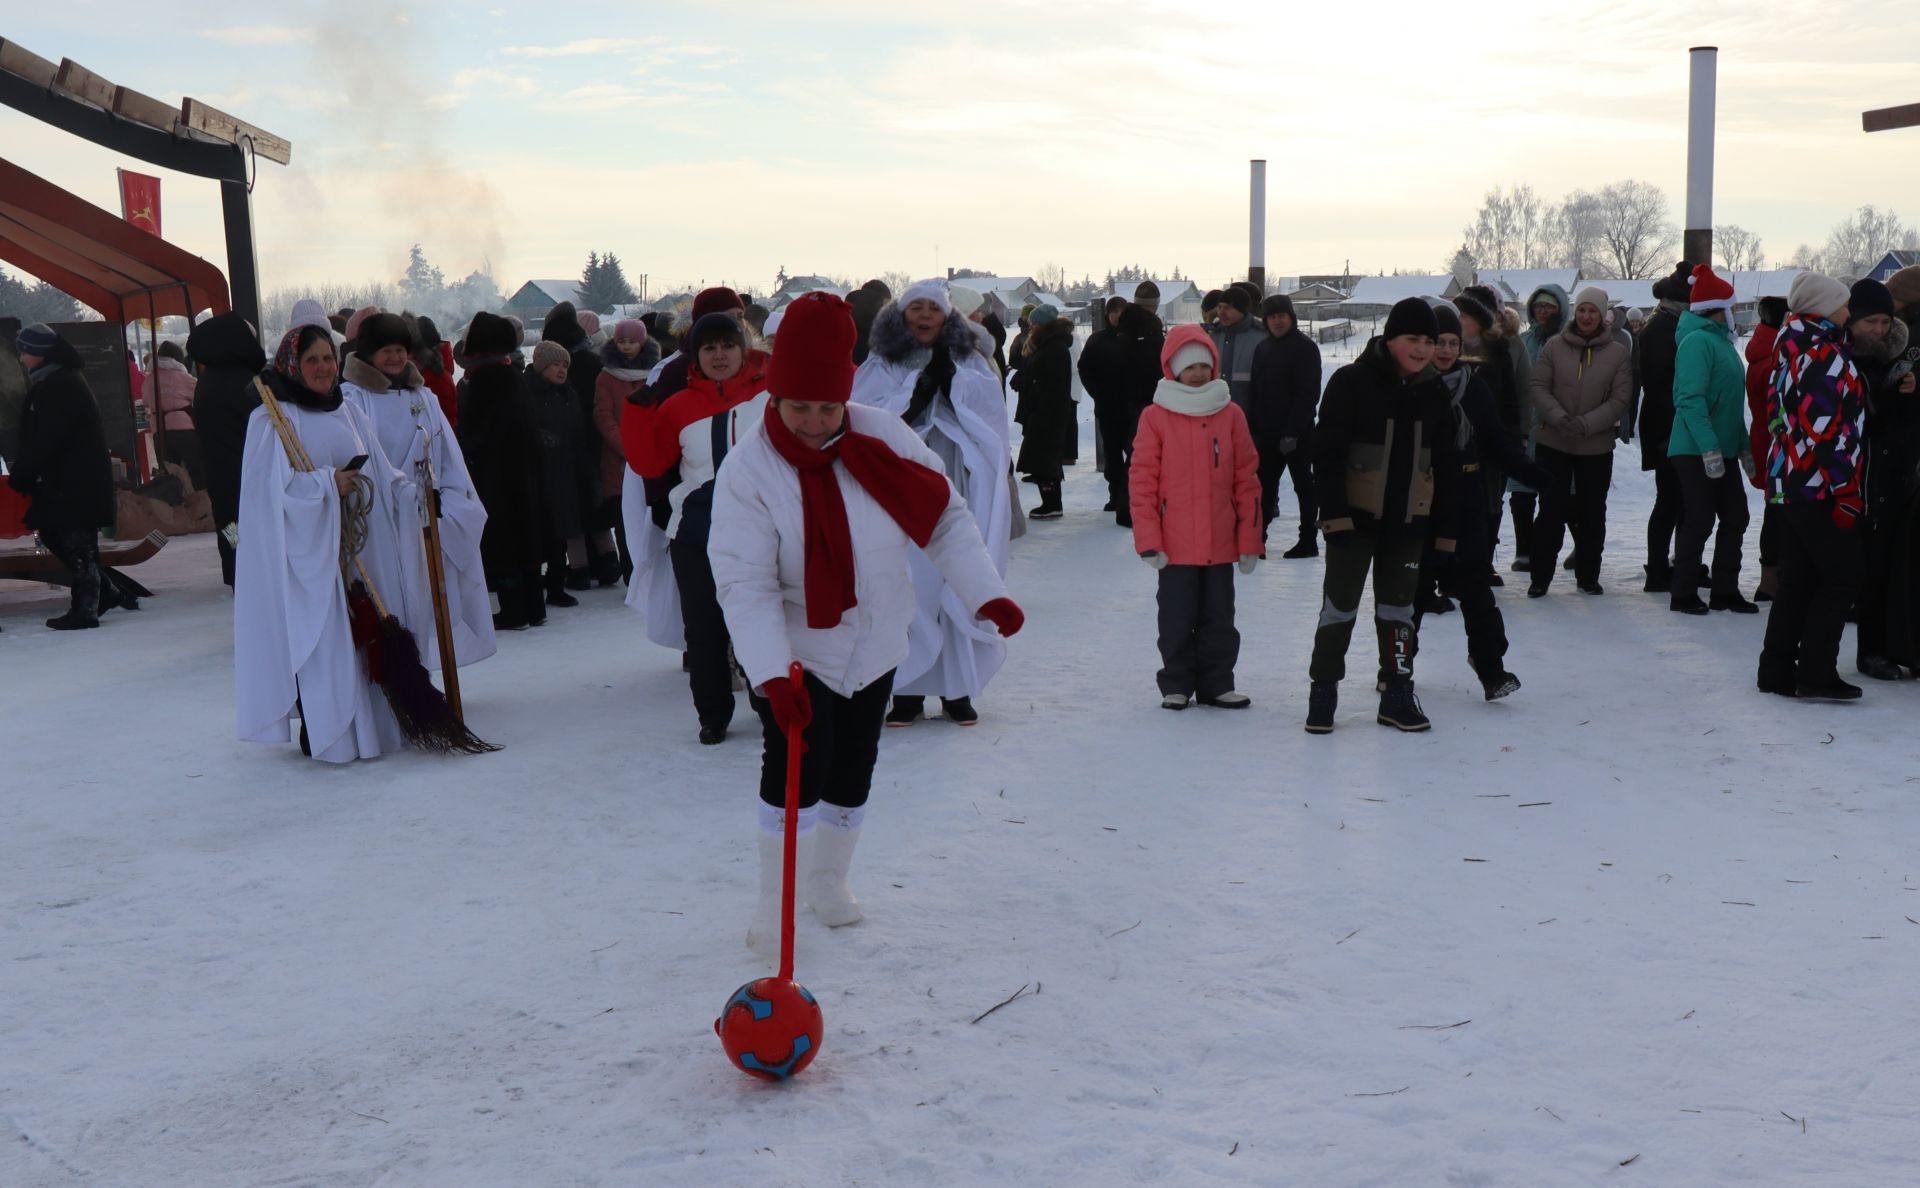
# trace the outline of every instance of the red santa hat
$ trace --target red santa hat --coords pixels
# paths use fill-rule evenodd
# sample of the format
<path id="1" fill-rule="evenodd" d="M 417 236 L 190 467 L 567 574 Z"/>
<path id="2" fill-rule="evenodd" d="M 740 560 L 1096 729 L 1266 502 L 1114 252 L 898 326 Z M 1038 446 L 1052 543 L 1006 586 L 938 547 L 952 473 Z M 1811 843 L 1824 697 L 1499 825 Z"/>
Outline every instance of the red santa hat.
<path id="1" fill-rule="evenodd" d="M 1716 275 L 1709 264 L 1701 264 L 1694 267 L 1689 277 L 1689 307 L 1691 311 L 1703 315 L 1714 310 L 1732 311 L 1734 301 L 1734 289 L 1730 283 Z"/>
<path id="2" fill-rule="evenodd" d="M 830 293 L 814 292 L 801 296 L 785 306 L 768 373 L 767 391 L 773 397 L 802 401 L 845 403 L 849 398 L 856 369 L 851 357 L 857 338 L 851 307 L 844 299 Z"/>

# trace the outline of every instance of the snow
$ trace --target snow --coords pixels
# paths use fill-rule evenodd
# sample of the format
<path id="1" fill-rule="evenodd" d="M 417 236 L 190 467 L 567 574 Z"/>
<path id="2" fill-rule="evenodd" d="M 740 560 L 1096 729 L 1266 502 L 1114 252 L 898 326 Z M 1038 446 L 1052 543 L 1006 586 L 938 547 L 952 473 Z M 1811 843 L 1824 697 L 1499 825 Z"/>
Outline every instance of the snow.
<path id="1" fill-rule="evenodd" d="M 137 573 L 157 597 L 94 632 L 62 636 L 39 625 L 59 604 L 34 587 L 0 582 L 0 717 L 7 742 L 0 830 L 0 1185 L 289 1185 L 1894 1184 L 1920 1179 L 1912 1096 L 1920 1050 L 1900 1028 L 1920 969 L 1912 737 L 1920 684 L 1872 685 L 1855 706 L 1797 705 L 1752 690 L 1762 617 L 1681 617 L 1638 589 L 1639 542 L 1651 489 L 1631 447 L 1618 454 L 1604 597 L 1501 591 L 1522 691 L 1487 705 L 1467 669 L 1457 614 L 1428 620 L 1417 670 L 1433 733 L 1403 737 L 1371 722 L 1370 633 L 1361 626 L 1336 733 L 1316 739 L 1300 731 L 1321 562 L 1275 560 L 1239 583 L 1243 712 L 1158 709 L 1152 576 L 1105 515 L 1089 435 L 1067 483 L 1067 517 L 1016 540 L 1010 584 L 1030 616 L 972 731 L 933 721 L 886 735 L 854 881 L 868 919 L 836 932 L 800 919 L 798 976 L 822 1001 L 828 1030 L 820 1059 L 793 1085 L 763 1086 L 728 1066 L 710 1027 L 728 993 L 767 968 L 740 944 L 754 896 L 753 804 L 759 749 L 744 705 L 728 744 L 701 748 L 677 656 L 649 646 L 615 590 L 595 591 L 464 675 L 469 717 L 502 753 L 453 761 L 406 754 L 337 770 L 232 739 L 230 613 L 208 537 L 180 539 Z M 1284 491 L 1275 542 L 1292 538 L 1292 497 Z"/>

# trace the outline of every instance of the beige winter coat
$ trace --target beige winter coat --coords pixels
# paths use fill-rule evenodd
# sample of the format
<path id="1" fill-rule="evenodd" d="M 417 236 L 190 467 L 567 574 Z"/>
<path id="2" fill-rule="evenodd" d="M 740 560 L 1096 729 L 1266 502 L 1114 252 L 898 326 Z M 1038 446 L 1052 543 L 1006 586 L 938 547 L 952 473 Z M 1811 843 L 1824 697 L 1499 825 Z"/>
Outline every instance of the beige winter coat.
<path id="1" fill-rule="evenodd" d="M 1567 327 L 1545 344 L 1533 366 L 1530 387 L 1539 418 L 1536 443 L 1573 455 L 1599 455 L 1611 452 L 1616 442 L 1616 425 L 1629 414 L 1631 395 L 1631 360 L 1628 348 L 1613 336 L 1602 321 L 1591 340 L 1579 334 L 1570 316 Z"/>

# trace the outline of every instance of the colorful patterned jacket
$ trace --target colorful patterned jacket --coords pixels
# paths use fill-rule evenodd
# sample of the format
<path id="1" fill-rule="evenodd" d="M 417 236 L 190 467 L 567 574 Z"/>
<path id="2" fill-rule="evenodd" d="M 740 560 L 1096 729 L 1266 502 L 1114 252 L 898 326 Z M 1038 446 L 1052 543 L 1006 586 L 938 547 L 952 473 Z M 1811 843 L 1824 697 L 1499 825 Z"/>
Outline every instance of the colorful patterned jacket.
<path id="1" fill-rule="evenodd" d="M 1859 492 L 1862 463 L 1862 424 L 1866 400 L 1866 383 L 1854 362 L 1844 333 L 1827 319 L 1796 313 L 1782 326 L 1775 346 L 1774 365 L 1768 400 L 1771 443 L 1766 459 L 1767 497 L 1772 504 L 1820 502 Z"/>

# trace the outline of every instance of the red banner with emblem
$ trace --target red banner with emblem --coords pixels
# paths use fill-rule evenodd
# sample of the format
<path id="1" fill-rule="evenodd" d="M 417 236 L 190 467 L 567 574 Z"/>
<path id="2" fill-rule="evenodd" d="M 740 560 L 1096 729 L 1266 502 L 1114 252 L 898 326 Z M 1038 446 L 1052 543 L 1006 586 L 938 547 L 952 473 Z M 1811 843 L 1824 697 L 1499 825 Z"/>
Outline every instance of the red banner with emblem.
<path id="1" fill-rule="evenodd" d="M 157 236 L 161 235 L 161 178 L 118 169 L 123 215 L 125 220 Z"/>

